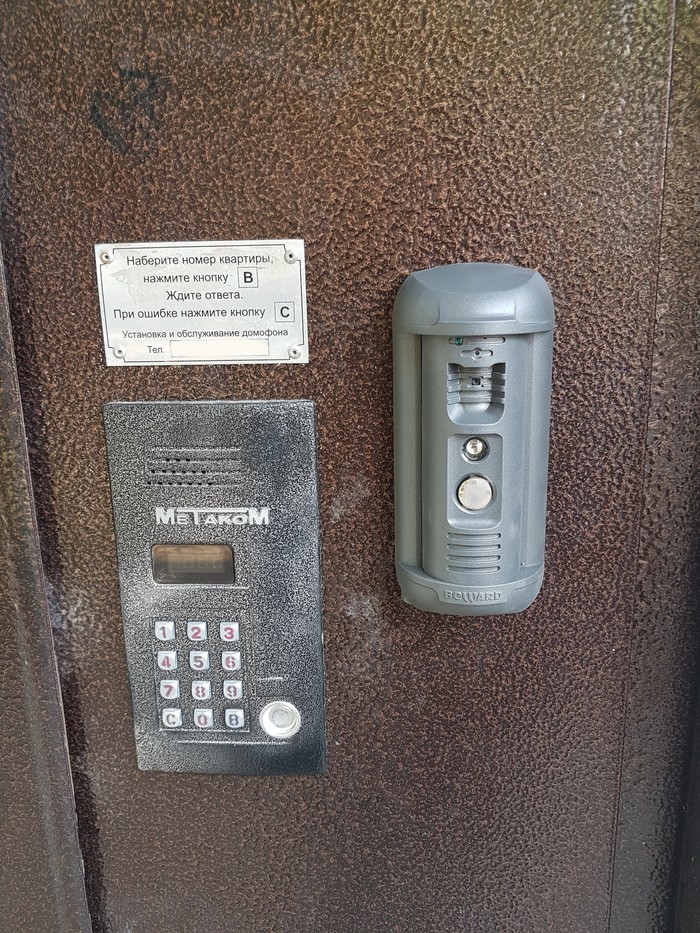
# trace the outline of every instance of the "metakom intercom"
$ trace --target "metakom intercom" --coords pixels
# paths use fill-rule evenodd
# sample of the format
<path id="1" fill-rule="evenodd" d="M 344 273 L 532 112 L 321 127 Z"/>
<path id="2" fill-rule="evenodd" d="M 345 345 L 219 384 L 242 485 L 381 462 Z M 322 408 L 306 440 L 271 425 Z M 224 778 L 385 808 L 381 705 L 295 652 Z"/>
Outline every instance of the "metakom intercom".
<path id="1" fill-rule="evenodd" d="M 318 773 L 324 769 L 325 753 L 318 502 L 314 403 L 306 401 L 109 403 L 104 410 L 117 544 L 122 610 L 132 697 L 138 764 L 141 769 L 256 775 Z"/>
<path id="2" fill-rule="evenodd" d="M 395 503 L 397 575 L 404 601 L 425 610 L 456 615 L 491 615 L 518 612 L 528 607 L 539 593 L 543 577 L 553 318 L 553 300 L 544 279 L 535 271 L 503 264 L 465 263 L 434 268 L 412 274 L 403 283 L 394 306 Z"/>

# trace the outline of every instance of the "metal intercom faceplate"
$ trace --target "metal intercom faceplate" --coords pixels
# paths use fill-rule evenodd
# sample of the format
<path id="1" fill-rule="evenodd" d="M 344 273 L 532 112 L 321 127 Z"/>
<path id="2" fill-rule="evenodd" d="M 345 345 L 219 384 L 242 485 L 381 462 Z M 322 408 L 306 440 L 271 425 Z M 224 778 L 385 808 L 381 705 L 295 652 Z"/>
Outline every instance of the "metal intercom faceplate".
<path id="1" fill-rule="evenodd" d="M 139 768 L 149 770 L 258 775 L 320 773 L 325 767 L 325 750 L 318 501 L 314 403 L 306 401 L 268 401 L 264 402 L 195 402 L 109 403 L 104 410 L 117 545 L 122 606 Z"/>

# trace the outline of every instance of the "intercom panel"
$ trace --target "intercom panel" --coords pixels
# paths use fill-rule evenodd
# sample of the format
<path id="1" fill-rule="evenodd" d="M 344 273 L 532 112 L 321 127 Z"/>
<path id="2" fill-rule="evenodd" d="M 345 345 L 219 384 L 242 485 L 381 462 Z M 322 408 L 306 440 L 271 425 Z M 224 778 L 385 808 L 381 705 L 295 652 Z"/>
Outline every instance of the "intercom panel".
<path id="1" fill-rule="evenodd" d="M 533 602 L 543 580 L 552 345 L 553 301 L 544 279 L 534 270 L 497 263 L 460 263 L 413 273 L 402 285 L 394 306 L 394 362 L 396 565 L 403 598 L 419 608 L 454 615 L 496 615 L 521 611 Z"/>
<path id="2" fill-rule="evenodd" d="M 186 402 L 108 403 L 104 411 L 118 558 L 122 610 L 132 697 L 138 764 L 141 769 L 255 775 L 320 773 L 325 767 L 325 741 L 315 404 L 307 401 Z"/>

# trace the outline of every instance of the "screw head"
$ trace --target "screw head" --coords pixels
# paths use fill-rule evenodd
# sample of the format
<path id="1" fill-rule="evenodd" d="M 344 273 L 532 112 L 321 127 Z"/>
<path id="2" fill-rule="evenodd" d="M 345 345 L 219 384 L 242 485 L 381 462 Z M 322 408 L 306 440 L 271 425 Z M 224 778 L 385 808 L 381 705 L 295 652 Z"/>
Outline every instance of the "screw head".
<path id="1" fill-rule="evenodd" d="M 284 257 L 285 261 L 290 264 L 296 261 L 296 256 L 294 252 L 290 250 L 285 252 Z"/>
<path id="2" fill-rule="evenodd" d="M 114 257 L 113 251 L 108 249 L 100 251 L 99 257 L 102 264 L 108 264 L 112 262 Z"/>
<path id="3" fill-rule="evenodd" d="M 289 349 L 289 357 L 292 359 L 299 359 L 302 354 L 300 347 L 295 346 Z"/>
<path id="4" fill-rule="evenodd" d="M 113 348 L 113 353 L 115 357 L 120 358 L 124 358 L 126 351 L 124 345 L 118 345 Z"/>

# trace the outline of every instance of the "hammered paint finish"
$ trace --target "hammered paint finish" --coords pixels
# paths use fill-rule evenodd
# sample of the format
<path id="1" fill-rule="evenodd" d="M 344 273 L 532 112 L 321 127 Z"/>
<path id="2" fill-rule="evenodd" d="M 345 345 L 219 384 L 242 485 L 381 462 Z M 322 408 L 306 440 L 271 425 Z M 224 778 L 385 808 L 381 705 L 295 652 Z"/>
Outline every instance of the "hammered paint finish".
<path id="1" fill-rule="evenodd" d="M 2 752 L 2 775 L 0 789 L 0 931 L 55 931 L 59 933 L 86 933 L 91 930 L 77 830 L 73 792 L 57 669 L 45 596 L 24 429 L 15 365 L 5 282 L 0 251 L 0 551 L 0 741 Z"/>
<path id="2" fill-rule="evenodd" d="M 669 664 L 687 640 L 673 637 L 688 594 L 671 590 L 661 609 L 640 607 L 636 585 L 642 508 L 660 508 L 679 521 L 686 499 L 648 492 L 647 444 L 673 11 L 663 0 L 565 5 L 556 0 L 517 3 L 257 2 L 138 5 L 135 0 L 3 3 L 0 90 L 6 177 L 0 190 L 17 352 L 66 714 L 94 930 L 140 933 L 228 930 L 334 933 L 423 930 L 439 933 L 602 933 L 610 928 L 621 785 L 627 787 L 626 700 L 646 668 L 629 660 L 651 650 L 661 625 L 672 628 L 657 645 Z M 101 416 L 106 400 L 310 397 L 318 402 L 329 756 L 326 776 L 268 780 L 141 773 L 136 769 Z M 500 261 L 539 269 L 552 289 L 557 311 L 545 582 L 537 602 L 522 615 L 469 621 L 432 616 L 401 604 L 393 571 L 391 307 L 401 281 L 414 270 L 455 261 Z M 104 368 L 92 254 L 93 243 L 303 236 L 306 245 L 311 363 L 303 367 Z M 667 903 L 670 832 L 662 871 L 644 877 L 633 896 Z"/>
<path id="3" fill-rule="evenodd" d="M 688 785 L 688 796 L 684 818 L 683 843 L 681 848 L 678 875 L 678 885 L 675 909 L 675 925 L 672 933 L 695 933 L 700 927 L 700 717 L 697 712 L 700 707 L 700 691 L 696 709 L 696 717 Z"/>
<path id="4" fill-rule="evenodd" d="M 627 710 L 618 825 L 611 929 L 616 933 L 667 930 L 678 880 L 683 811 L 677 804 L 685 799 L 693 711 L 697 709 L 698 622 L 700 618 L 700 555 L 698 545 L 700 522 L 700 279 L 698 224 L 700 145 L 700 11 L 683 2 L 678 5 L 674 34 L 673 73 L 666 159 L 657 305 L 644 478 L 644 490 L 627 696 Z M 681 895 L 684 924 L 677 933 L 695 933 L 700 927 L 700 888 L 692 883 L 691 864 L 680 869 L 687 880 Z M 688 788 L 690 845 L 699 848 L 700 787 L 697 768 Z"/>

